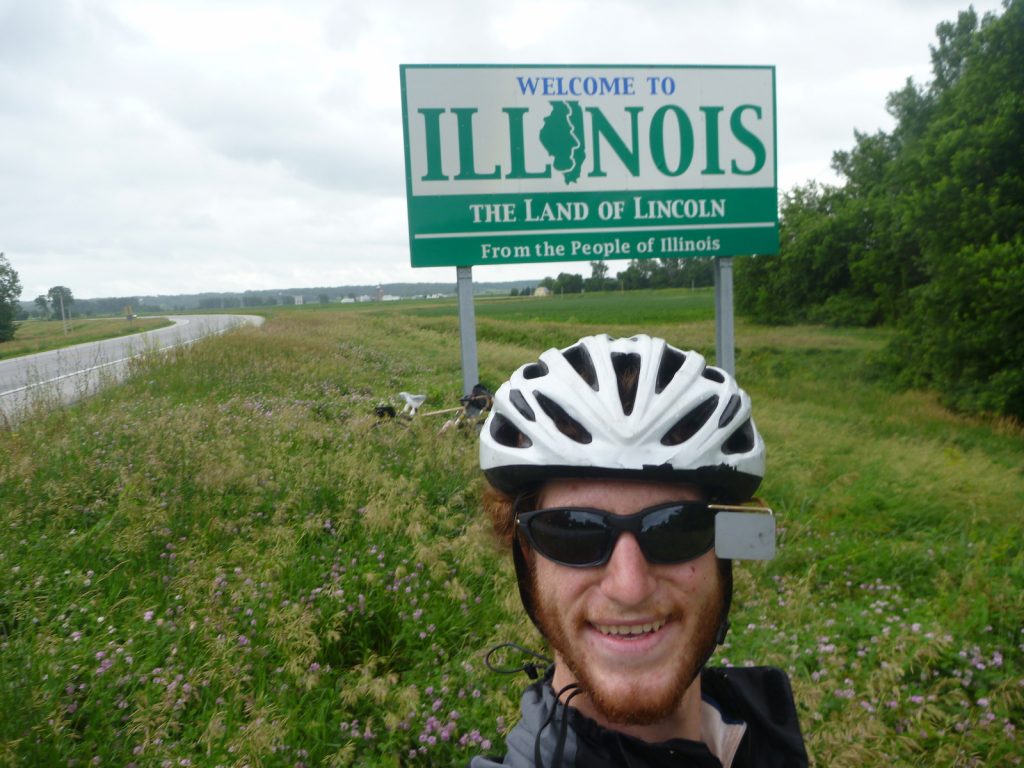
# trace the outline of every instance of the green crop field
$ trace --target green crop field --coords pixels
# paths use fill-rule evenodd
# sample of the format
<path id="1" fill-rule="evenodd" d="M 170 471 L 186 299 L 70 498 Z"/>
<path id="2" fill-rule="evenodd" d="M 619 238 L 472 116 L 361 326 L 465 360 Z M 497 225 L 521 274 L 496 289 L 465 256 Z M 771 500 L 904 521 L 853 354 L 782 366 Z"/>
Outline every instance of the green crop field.
<path id="1" fill-rule="evenodd" d="M 400 410 L 402 390 L 427 394 L 426 410 L 454 407 L 462 394 L 456 305 L 449 301 L 276 309 L 262 328 L 247 328 L 139 362 L 129 382 L 68 408 L 40 412 L 0 435 L 0 765 L 233 766 L 459 765 L 478 752 L 501 750 L 527 678 L 494 674 L 482 662 L 487 649 L 508 641 L 544 648 L 519 606 L 510 561 L 497 551 L 478 509 L 481 490 L 473 428 L 441 430 L 446 415 L 378 419 L 374 408 L 385 401 Z M 760 494 L 778 513 L 780 555 L 768 564 L 737 564 L 733 628 L 714 664 L 774 664 L 790 671 L 810 753 L 816 766 L 999 766 L 1020 764 L 1024 743 L 1024 559 L 1020 521 L 1024 500 L 1024 430 L 1017 424 L 952 415 L 927 393 L 895 390 L 873 362 L 885 332 L 740 324 L 737 328 L 737 367 L 768 445 L 768 475 Z M 566 346 L 587 332 L 652 333 L 714 356 L 713 298 L 706 290 L 478 300 L 476 304 L 481 381 L 491 389 L 549 345 Z"/>

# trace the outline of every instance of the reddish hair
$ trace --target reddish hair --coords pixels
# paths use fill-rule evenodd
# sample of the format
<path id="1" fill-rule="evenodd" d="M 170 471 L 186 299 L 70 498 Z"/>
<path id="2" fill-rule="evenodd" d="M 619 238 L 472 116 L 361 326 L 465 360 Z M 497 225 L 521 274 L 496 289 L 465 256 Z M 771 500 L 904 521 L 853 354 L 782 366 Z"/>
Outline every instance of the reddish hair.
<path id="1" fill-rule="evenodd" d="M 516 510 L 515 498 L 506 493 L 495 488 L 485 481 L 482 502 L 483 509 L 491 520 L 492 528 L 499 546 L 503 549 L 510 549 L 515 532 L 515 522 Z"/>

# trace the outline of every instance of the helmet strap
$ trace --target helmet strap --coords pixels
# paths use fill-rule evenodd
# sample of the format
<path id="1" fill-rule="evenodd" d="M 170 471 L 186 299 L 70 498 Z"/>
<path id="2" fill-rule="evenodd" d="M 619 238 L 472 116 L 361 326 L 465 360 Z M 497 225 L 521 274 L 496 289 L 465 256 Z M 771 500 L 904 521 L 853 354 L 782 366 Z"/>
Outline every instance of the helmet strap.
<path id="1" fill-rule="evenodd" d="M 719 646 L 724 643 L 730 626 L 729 617 L 733 595 L 733 563 L 732 559 L 722 560 L 723 564 L 721 571 L 723 576 L 724 586 L 722 618 L 716 637 L 716 642 Z"/>
<path id="2" fill-rule="evenodd" d="M 717 645 L 721 645 L 724 644 L 730 625 L 728 618 L 723 618 L 716 634 L 715 640 Z"/>
<path id="3" fill-rule="evenodd" d="M 518 534 L 513 534 L 512 549 L 513 559 L 521 601 L 528 616 L 543 637 L 543 631 L 535 615 L 535 609 L 531 587 L 531 580 L 528 563 L 519 541 Z"/>

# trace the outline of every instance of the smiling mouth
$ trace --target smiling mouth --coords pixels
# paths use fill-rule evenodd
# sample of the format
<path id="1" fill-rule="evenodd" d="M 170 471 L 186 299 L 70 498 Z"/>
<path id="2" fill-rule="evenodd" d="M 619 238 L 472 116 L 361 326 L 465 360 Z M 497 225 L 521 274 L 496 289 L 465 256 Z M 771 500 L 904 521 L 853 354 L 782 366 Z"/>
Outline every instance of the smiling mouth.
<path id="1" fill-rule="evenodd" d="M 654 633 L 661 629 L 667 622 L 663 620 L 654 622 L 641 624 L 608 625 L 598 624 L 593 625 L 601 634 L 612 636 L 639 636 Z"/>

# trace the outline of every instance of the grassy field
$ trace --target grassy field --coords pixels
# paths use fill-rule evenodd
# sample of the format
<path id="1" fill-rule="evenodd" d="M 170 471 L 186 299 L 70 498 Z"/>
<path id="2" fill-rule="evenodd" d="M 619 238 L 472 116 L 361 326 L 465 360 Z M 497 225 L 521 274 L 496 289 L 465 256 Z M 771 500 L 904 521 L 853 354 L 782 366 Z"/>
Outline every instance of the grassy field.
<path id="1" fill-rule="evenodd" d="M 167 326 L 171 324 L 169 320 L 162 318 L 138 318 L 129 321 L 123 318 L 72 319 L 68 321 L 66 334 L 63 322 L 57 321 L 32 320 L 18 323 L 14 339 L 0 344 L 0 359 L 4 359 L 66 347 L 76 344 L 113 338 Z"/>
<path id="2" fill-rule="evenodd" d="M 455 303 L 277 309 L 262 328 L 248 328 L 140 362 L 131 381 L 71 408 L 44 413 L 0 438 L 0 764 L 180 766 L 456 765 L 482 750 L 500 751 L 527 679 L 491 673 L 481 661 L 488 648 L 507 640 L 543 647 L 518 604 L 510 563 L 496 552 L 478 509 L 480 486 L 473 429 L 439 432 L 444 416 L 378 421 L 373 408 L 384 401 L 400 408 L 399 390 L 427 393 L 426 409 L 456 406 L 461 386 Z M 738 564 L 732 631 L 715 664 L 774 664 L 790 671 L 809 749 L 816 766 L 1000 766 L 1021 764 L 1024 745 L 1024 558 L 1020 523 L 1024 497 L 1024 432 L 1014 424 L 963 418 L 942 409 L 931 394 L 895 391 L 871 363 L 885 335 L 814 327 L 771 328 L 737 324 L 737 364 L 769 448 L 769 471 L 761 493 L 779 514 L 781 554 L 768 564 Z M 670 291 L 477 302 L 481 380 L 493 390 L 513 368 L 589 332 L 651 332 L 713 356 L 713 301 L 707 292 Z"/>

